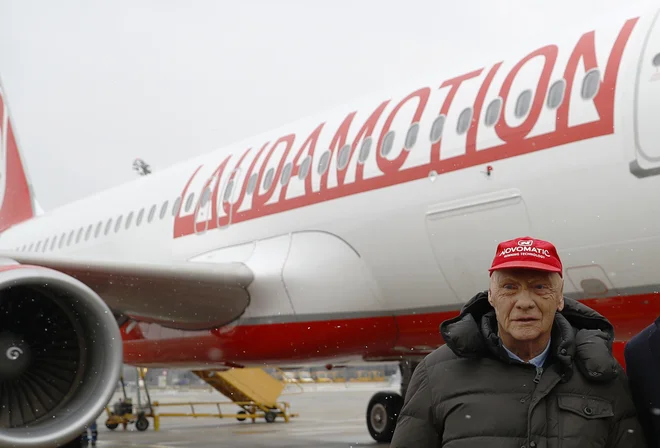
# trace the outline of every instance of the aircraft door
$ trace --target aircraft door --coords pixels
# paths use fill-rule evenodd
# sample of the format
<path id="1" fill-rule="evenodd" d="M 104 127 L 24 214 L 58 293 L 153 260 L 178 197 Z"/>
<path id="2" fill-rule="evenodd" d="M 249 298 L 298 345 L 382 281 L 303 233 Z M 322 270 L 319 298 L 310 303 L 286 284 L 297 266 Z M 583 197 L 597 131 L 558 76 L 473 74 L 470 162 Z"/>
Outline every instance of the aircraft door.
<path id="1" fill-rule="evenodd" d="M 638 177 L 646 177 L 660 174 L 660 126 L 658 126 L 656 111 L 660 102 L 660 20 L 656 14 L 641 52 L 640 59 L 638 63 L 635 95 L 634 120 L 635 159 L 630 164 L 630 172 Z"/>
<path id="2" fill-rule="evenodd" d="M 526 207 L 520 191 L 516 189 L 507 189 L 433 205 L 427 209 L 426 218 L 427 233 L 439 267 L 443 272 L 450 286 L 461 301 L 467 302 L 478 292 L 489 289 L 489 269 L 499 242 L 531 234 L 531 226 Z"/>

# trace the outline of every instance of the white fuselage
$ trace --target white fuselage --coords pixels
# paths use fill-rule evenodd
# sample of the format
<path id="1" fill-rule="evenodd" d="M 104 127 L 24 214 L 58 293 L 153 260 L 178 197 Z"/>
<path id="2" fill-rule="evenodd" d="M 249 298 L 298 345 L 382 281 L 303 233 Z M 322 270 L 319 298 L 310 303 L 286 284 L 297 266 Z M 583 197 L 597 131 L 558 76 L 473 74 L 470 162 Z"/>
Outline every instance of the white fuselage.
<path id="1" fill-rule="evenodd" d="M 565 35 L 547 42 L 549 46 L 499 61 L 484 57 L 484 67 L 464 75 L 447 70 L 429 78 L 427 85 L 403 89 L 389 99 L 375 98 L 277 129 L 84 199 L 12 227 L 0 236 L 0 249 L 53 253 L 88 259 L 164 263 L 172 261 L 243 261 L 255 274 L 249 308 L 234 326 L 347 319 L 353 317 L 411 315 L 455 310 L 489 284 L 487 270 L 499 241 L 526 235 L 549 240 L 558 247 L 565 269 L 565 294 L 582 299 L 652 294 L 660 283 L 660 202 L 656 200 L 660 179 L 652 170 L 660 165 L 660 128 L 654 121 L 660 106 L 660 75 L 652 60 L 660 51 L 660 25 L 654 13 L 634 20 L 622 19 L 582 35 Z M 660 307 L 652 298 L 634 310 L 641 322 Z M 628 339 L 636 324 L 617 327 L 619 339 Z M 360 155 L 365 137 L 371 136 L 370 153 Z M 648 177 L 635 176 L 630 162 L 636 162 Z M 162 329 L 154 339 L 163 339 L 178 332 Z M 309 154 L 311 162 L 306 177 L 299 176 Z M 344 138 L 355 151 L 347 162 Z M 173 215 L 173 203 L 182 196 L 181 208 Z M 253 173 L 259 187 L 249 192 Z M 145 336 L 154 324 L 141 324 Z M 497 113 L 497 98 L 505 100 Z M 628 316 L 633 311 L 611 309 Z"/>

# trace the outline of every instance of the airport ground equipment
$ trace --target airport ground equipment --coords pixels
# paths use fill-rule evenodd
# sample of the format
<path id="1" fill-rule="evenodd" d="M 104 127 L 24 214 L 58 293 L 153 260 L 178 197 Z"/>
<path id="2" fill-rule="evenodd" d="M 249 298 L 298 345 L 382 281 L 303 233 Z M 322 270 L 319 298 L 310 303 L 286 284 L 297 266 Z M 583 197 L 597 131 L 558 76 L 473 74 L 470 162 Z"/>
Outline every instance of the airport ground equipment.
<path id="1" fill-rule="evenodd" d="M 192 371 L 199 377 L 225 396 L 242 409 L 236 416 L 240 421 L 251 418 L 254 423 L 256 418 L 263 416 L 267 422 L 272 423 L 279 416 L 283 417 L 285 422 L 289 422 L 289 418 L 296 415 L 289 413 L 289 404 L 277 401 L 285 386 L 283 382 L 277 380 L 263 369 L 259 368 L 234 368 L 224 371 Z"/>
<path id="2" fill-rule="evenodd" d="M 148 389 L 148 385 L 145 379 L 147 369 L 137 368 L 139 379 L 137 387 L 137 394 L 138 402 L 135 410 L 131 398 L 127 397 L 123 375 L 120 379 L 120 383 L 122 387 L 123 399 L 113 404 L 112 410 L 106 406 L 106 412 L 108 416 L 105 424 L 108 429 L 114 430 L 121 424 L 125 431 L 128 424 L 135 424 L 137 431 L 145 431 L 149 426 L 149 422 L 148 417 L 154 418 L 154 412 Z M 141 390 L 140 383 L 144 383 L 145 394 L 148 402 L 143 406 L 141 400 Z"/>
<path id="3" fill-rule="evenodd" d="M 253 423 L 262 418 L 269 423 L 273 423 L 278 416 L 283 418 L 284 422 L 289 422 L 291 418 L 299 416 L 289 412 L 290 405 L 286 402 L 278 402 L 274 408 L 265 408 L 262 403 L 256 403 L 252 401 L 202 402 L 162 403 L 155 401 L 152 405 L 156 411 L 153 416 L 154 422 L 154 430 L 159 430 L 160 426 L 160 419 L 169 417 L 218 418 L 235 418 L 240 422 L 251 419 Z M 190 406 L 190 412 L 180 412 L 164 413 L 160 410 L 166 407 L 181 407 L 183 406 Z M 234 413 L 224 413 L 220 406 L 239 406 L 241 410 Z M 217 413 L 201 412 L 195 407 L 213 406 L 217 409 Z"/>
<path id="4" fill-rule="evenodd" d="M 288 423 L 290 419 L 299 415 L 290 412 L 290 403 L 277 401 L 286 385 L 279 381 L 262 369 L 256 368 L 231 369 L 226 371 L 194 371 L 194 373 L 208 384 L 231 400 L 227 402 L 179 402 L 165 403 L 151 401 L 145 376 L 147 369 L 138 369 L 140 380 L 137 389 L 138 403 L 135 409 L 131 400 L 127 395 L 123 378 L 120 379 L 124 398 L 113 404 L 112 410 L 106 406 L 107 418 L 106 427 L 114 431 L 120 424 L 126 429 L 127 425 L 134 423 L 139 432 L 149 428 L 149 417 L 154 420 L 154 430 L 158 431 L 160 427 L 160 419 L 169 417 L 218 418 L 235 418 L 239 421 L 251 419 L 253 423 L 262 418 L 269 423 L 273 423 L 279 417 Z M 162 412 L 162 408 L 190 406 L 190 412 Z M 232 413 L 222 413 L 221 406 L 238 406 L 240 411 Z M 141 402 L 141 390 L 140 383 L 144 384 L 147 403 L 143 406 Z M 198 408 L 205 406 L 213 406 L 218 412 L 199 412 Z"/>

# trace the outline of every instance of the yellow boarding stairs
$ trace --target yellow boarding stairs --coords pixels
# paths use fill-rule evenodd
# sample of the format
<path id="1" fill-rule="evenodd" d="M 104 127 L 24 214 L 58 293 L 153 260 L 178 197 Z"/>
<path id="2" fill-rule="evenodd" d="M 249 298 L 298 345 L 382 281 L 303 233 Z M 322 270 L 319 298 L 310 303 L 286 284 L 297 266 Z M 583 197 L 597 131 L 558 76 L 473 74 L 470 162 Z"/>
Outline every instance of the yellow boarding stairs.
<path id="1" fill-rule="evenodd" d="M 285 422 L 289 422 L 290 418 L 299 416 L 289 412 L 290 405 L 286 402 L 278 402 L 277 400 L 286 386 L 261 368 L 234 368 L 226 371 L 194 371 L 192 372 L 229 399 L 243 409 L 236 414 L 226 415 L 224 417 L 234 417 L 241 421 L 250 418 L 253 423 L 259 418 L 263 417 L 268 423 L 274 422 L 277 417 L 281 416 Z"/>
<path id="2" fill-rule="evenodd" d="M 290 406 L 288 402 L 281 402 L 277 401 L 283 390 L 285 385 L 260 368 L 236 368 L 225 371 L 193 371 L 193 373 L 202 379 L 208 384 L 231 400 L 231 402 L 192 402 L 162 403 L 157 401 L 151 402 L 146 383 L 144 382 L 145 390 L 148 401 L 146 407 L 141 407 L 140 392 L 138 385 L 138 412 L 132 413 L 132 402 L 128 399 L 124 389 L 124 400 L 116 404 L 113 412 L 106 406 L 107 417 L 106 426 L 114 431 L 121 423 L 125 430 L 128 423 L 136 423 L 136 428 L 141 432 L 148 428 L 148 418 L 153 418 L 155 431 L 159 430 L 161 418 L 170 417 L 187 417 L 200 418 L 204 417 L 223 418 L 236 418 L 239 422 L 250 418 L 254 424 L 258 418 L 263 418 L 269 423 L 273 423 L 279 415 L 287 424 L 291 418 L 299 416 L 289 412 Z M 165 413 L 161 412 L 162 408 L 190 406 L 191 412 L 183 413 L 179 412 Z M 195 406 L 208 406 L 216 405 L 218 413 L 201 413 L 195 411 Z M 222 413 L 221 406 L 232 405 L 242 408 L 236 413 Z M 144 381 L 146 369 L 138 369 L 140 378 Z M 121 411 L 127 404 L 129 409 Z"/>

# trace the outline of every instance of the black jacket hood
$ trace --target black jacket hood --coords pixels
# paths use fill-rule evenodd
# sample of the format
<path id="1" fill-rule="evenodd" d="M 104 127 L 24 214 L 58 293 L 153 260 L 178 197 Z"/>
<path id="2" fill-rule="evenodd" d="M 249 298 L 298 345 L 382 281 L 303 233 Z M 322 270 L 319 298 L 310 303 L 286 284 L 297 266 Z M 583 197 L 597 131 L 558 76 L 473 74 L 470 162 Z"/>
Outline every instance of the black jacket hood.
<path id="1" fill-rule="evenodd" d="M 609 381 L 617 377 L 618 363 L 612 355 L 612 346 L 614 339 L 614 328 L 606 318 L 590 308 L 572 299 L 564 297 L 564 310 L 556 313 L 552 333 L 551 356 L 558 360 L 565 373 L 572 374 L 573 361 L 585 377 L 593 381 Z M 477 294 L 463 306 L 459 315 L 443 322 L 440 326 L 440 332 L 447 345 L 458 357 L 477 358 L 488 356 L 497 358 L 505 362 L 513 362 L 507 354 L 497 333 L 497 323 L 494 309 L 488 301 L 487 290 Z"/>

